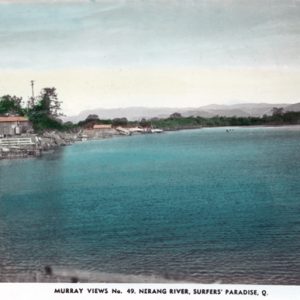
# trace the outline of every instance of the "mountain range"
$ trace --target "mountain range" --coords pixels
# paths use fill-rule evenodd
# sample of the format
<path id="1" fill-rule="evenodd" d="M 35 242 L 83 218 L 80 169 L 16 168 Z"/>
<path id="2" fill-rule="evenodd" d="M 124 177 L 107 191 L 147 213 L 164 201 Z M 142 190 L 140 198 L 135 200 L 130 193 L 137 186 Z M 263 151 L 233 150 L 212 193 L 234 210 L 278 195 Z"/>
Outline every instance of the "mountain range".
<path id="1" fill-rule="evenodd" d="M 300 103 L 290 104 L 282 103 L 278 104 L 262 103 L 242 103 L 244 104 L 222 105 L 213 104 L 194 108 L 188 108 L 165 107 L 157 108 L 159 107 L 137 107 L 115 108 L 108 109 L 98 108 L 89 110 L 85 110 L 74 116 L 67 116 L 62 119 L 65 121 L 78 122 L 86 119 L 90 114 L 98 115 L 100 119 L 109 119 L 126 117 L 130 121 L 139 120 L 143 118 L 149 119 L 154 118 L 166 118 L 171 114 L 176 112 L 185 117 L 192 116 L 198 116 L 207 118 L 212 117 L 217 115 L 221 116 L 230 117 L 234 116 L 239 117 L 246 117 L 251 116 L 256 117 L 260 117 L 264 115 L 272 115 L 272 107 L 279 107 L 284 108 L 284 111 L 300 111 Z"/>

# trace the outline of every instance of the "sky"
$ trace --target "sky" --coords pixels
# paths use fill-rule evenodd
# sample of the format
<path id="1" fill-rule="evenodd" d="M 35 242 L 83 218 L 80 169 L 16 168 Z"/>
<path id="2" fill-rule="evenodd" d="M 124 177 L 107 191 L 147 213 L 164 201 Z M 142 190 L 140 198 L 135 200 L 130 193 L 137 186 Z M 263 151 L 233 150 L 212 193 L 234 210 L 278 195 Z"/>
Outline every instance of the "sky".
<path id="1" fill-rule="evenodd" d="M 0 0 L 0 95 L 9 94 L 20 96 L 26 101 L 31 94 L 30 80 L 35 80 L 35 91 L 36 95 L 44 87 L 56 87 L 65 114 L 72 115 L 86 109 L 137 106 L 160 107 L 197 107 L 209 104 L 228 104 L 250 102 L 289 103 L 300 102 L 300 0 L 193 0 L 180 1 L 176 0 L 77 0 L 54 1 L 46 0 L 34 1 L 30 0 L 8 1 Z"/>

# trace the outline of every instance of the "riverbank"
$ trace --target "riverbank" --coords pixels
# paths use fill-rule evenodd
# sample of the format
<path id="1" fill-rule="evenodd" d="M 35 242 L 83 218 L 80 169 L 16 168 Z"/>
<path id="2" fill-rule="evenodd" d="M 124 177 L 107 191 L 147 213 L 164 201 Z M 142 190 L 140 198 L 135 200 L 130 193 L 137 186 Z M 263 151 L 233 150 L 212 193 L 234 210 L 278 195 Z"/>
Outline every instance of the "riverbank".
<path id="1" fill-rule="evenodd" d="M 71 145 L 76 142 L 80 142 L 90 140 L 104 139 L 111 138 L 115 136 L 126 136 L 138 133 L 132 132 L 128 129 L 120 127 L 116 129 L 112 128 L 108 130 L 101 130 L 87 129 L 76 132 L 46 131 L 41 134 L 27 134 L 15 136 L 7 138 L 0 138 L 0 159 L 8 159 L 23 158 L 36 157 L 40 156 L 45 152 L 58 149 L 60 147 Z"/>
<path id="2" fill-rule="evenodd" d="M 76 142 L 80 142 L 90 140 L 104 139 L 111 138 L 115 136 L 127 136 L 139 134 L 159 133 L 163 131 L 157 129 L 149 131 L 143 130 L 137 130 L 137 128 L 128 128 L 119 127 L 115 128 L 110 128 L 106 130 L 86 129 L 80 130 L 76 132 L 46 131 L 41 134 L 27 134 L 15 136 L 7 138 L 0 138 L 0 159 L 12 159 L 17 158 L 38 157 L 44 152 L 54 150 L 60 147 L 70 145 Z"/>

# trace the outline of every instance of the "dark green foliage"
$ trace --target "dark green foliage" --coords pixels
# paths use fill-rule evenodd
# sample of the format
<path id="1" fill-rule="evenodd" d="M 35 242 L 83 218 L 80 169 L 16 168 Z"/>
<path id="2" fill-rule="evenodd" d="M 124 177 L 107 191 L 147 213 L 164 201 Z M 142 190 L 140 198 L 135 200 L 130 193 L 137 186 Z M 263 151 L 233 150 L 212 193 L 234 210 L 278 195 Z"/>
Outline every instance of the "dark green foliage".
<path id="1" fill-rule="evenodd" d="M 112 125 L 117 127 L 118 126 L 125 126 L 125 128 L 128 124 L 128 122 L 127 118 L 116 118 L 112 120 Z"/>
<path id="2" fill-rule="evenodd" d="M 85 121 L 88 121 L 86 122 L 91 121 L 98 121 L 99 120 L 99 116 L 95 114 L 92 114 L 88 115 L 88 116 Z"/>
<path id="3" fill-rule="evenodd" d="M 29 114 L 29 118 L 33 125 L 34 130 L 39 132 L 47 129 L 51 129 L 62 130 L 64 127 L 60 120 L 57 119 L 52 116 L 43 113 L 37 112 L 36 112 L 32 114 Z"/>
<path id="4" fill-rule="evenodd" d="M 5 95 L 0 98 L 0 115 L 9 114 L 13 114 L 24 115 L 24 112 L 21 106 L 22 98 L 15 96 Z"/>
<path id="5" fill-rule="evenodd" d="M 103 120 L 98 118 L 99 119 L 91 119 L 88 117 L 83 121 L 79 121 L 76 126 L 77 126 L 85 128 L 93 128 L 94 125 L 99 124 L 112 124 L 112 120 L 108 119 Z"/>
<path id="6" fill-rule="evenodd" d="M 62 123 L 57 117 L 61 115 L 60 111 L 61 109 L 60 107 L 61 103 L 58 99 L 57 94 L 55 88 L 44 88 L 41 92 L 37 100 L 37 103 L 32 107 L 28 109 L 27 113 L 30 120 L 33 124 L 34 129 L 37 131 L 42 131 L 48 129 L 52 129 L 61 130 L 65 129 Z"/>
<path id="7" fill-rule="evenodd" d="M 283 114 L 282 119 L 283 117 L 283 122 L 286 124 L 300 124 L 300 112 L 285 112 L 287 113 Z"/>
<path id="8" fill-rule="evenodd" d="M 284 112 L 282 108 L 273 108 L 273 114 L 270 116 L 265 115 L 262 117 L 233 117 L 215 116 L 210 118 L 196 117 L 183 117 L 179 115 L 172 114 L 169 118 L 163 119 L 152 119 L 151 123 L 153 127 L 161 128 L 167 130 L 172 130 L 193 128 L 206 127 L 231 126 L 246 126 L 269 125 L 281 125 L 296 124 L 300 124 L 300 112 Z"/>
<path id="9" fill-rule="evenodd" d="M 147 120 L 144 118 L 143 117 L 139 123 L 139 127 L 140 126 L 144 128 L 146 127 L 150 127 L 151 126 L 151 122 Z"/>
<path id="10" fill-rule="evenodd" d="M 171 119 L 183 118 L 181 117 L 183 116 L 179 113 L 176 112 L 172 114 L 168 117 Z"/>
<path id="11" fill-rule="evenodd" d="M 79 128 L 80 129 L 78 125 L 77 124 L 73 124 L 73 122 L 69 121 L 68 122 L 62 123 L 62 127 L 58 130 L 71 132 L 75 133 L 78 132 Z"/>
<path id="12" fill-rule="evenodd" d="M 165 119 L 158 119 L 152 120 L 151 125 L 154 127 L 161 128 L 166 130 L 181 129 L 196 128 L 201 126 L 198 119 L 193 117 L 188 117 L 186 118 L 178 116 L 174 118 L 173 116 Z"/>
<path id="13" fill-rule="evenodd" d="M 60 113 L 61 108 L 61 106 L 60 108 L 61 103 L 58 99 L 57 95 L 56 90 L 55 88 L 44 88 L 41 92 L 37 100 L 38 100 L 36 104 L 30 109 L 28 110 L 32 113 L 38 112 L 48 116 L 57 117 L 63 114 Z"/>
<path id="14" fill-rule="evenodd" d="M 272 110 L 272 115 L 275 116 L 282 116 L 284 114 L 284 110 L 283 108 L 273 107 Z"/>

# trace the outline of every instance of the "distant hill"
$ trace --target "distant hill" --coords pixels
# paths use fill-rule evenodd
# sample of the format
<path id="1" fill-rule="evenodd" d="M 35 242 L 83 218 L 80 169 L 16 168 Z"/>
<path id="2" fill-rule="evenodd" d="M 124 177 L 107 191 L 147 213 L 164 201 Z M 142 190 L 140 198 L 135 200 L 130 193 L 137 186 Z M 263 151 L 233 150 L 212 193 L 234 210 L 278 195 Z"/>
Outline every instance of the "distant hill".
<path id="1" fill-rule="evenodd" d="M 284 108 L 285 111 L 288 112 L 286 111 L 300 112 L 300 103 L 294 103 L 296 104 L 289 105 Z"/>
<path id="2" fill-rule="evenodd" d="M 198 116 L 206 118 L 209 118 L 215 116 L 221 116 L 230 117 L 235 116 L 246 117 L 250 115 L 246 112 L 242 110 L 238 109 L 232 109 L 228 108 L 221 106 L 223 107 L 221 107 L 217 109 L 215 108 L 211 109 L 203 110 L 203 107 L 199 108 L 200 109 L 195 109 L 183 112 L 182 115 L 186 117 L 191 116 L 195 117 Z"/>
<path id="3" fill-rule="evenodd" d="M 126 117 L 129 120 L 139 120 L 143 118 L 149 119 L 150 118 L 158 117 L 162 118 L 167 117 L 171 114 L 175 112 L 181 113 L 189 108 L 184 109 L 172 108 L 159 108 L 137 107 L 127 107 L 125 108 L 118 108 L 106 109 L 100 108 L 82 111 L 77 116 L 73 116 L 62 118 L 66 121 L 79 122 L 77 121 L 85 120 L 88 115 L 93 114 L 98 115 L 100 119 L 109 119 Z"/>
<path id="4" fill-rule="evenodd" d="M 272 108 L 275 107 L 285 107 L 288 105 L 284 103 L 277 104 L 263 103 L 243 103 L 245 104 L 240 104 L 232 105 L 232 108 L 239 109 L 243 110 L 251 116 L 258 117 L 262 116 L 265 114 L 269 115 L 272 114 Z"/>
<path id="5" fill-rule="evenodd" d="M 160 108 L 156 107 L 152 108 L 146 107 L 132 107 L 122 108 L 104 109 L 100 108 L 82 111 L 78 115 L 65 117 L 62 119 L 65 121 L 71 121 L 75 123 L 82 120 L 85 120 L 88 115 L 93 114 L 98 115 L 100 119 L 109 119 L 125 117 L 129 120 L 140 120 L 144 118 L 148 119 L 153 118 L 165 118 L 176 111 L 186 117 L 191 116 L 200 116 L 206 118 L 212 117 L 217 115 L 221 116 L 230 117 L 234 116 L 241 117 L 253 116 L 260 117 L 264 115 L 264 114 L 271 115 L 273 107 L 283 107 L 287 111 L 300 111 L 300 103 L 290 105 L 283 103 L 278 104 L 262 103 L 242 103 L 244 104 L 224 105 L 220 105 L 214 104 L 203 106 L 196 108 L 187 108 L 165 107 Z"/>
<path id="6" fill-rule="evenodd" d="M 188 110 L 181 112 L 182 116 L 187 117 L 194 116 L 192 117 L 197 117 L 197 116 L 205 118 L 209 118 L 214 116 L 214 113 L 212 113 L 208 111 L 202 110 L 201 108 L 197 109 L 195 108 L 191 110 Z"/>
<path id="7" fill-rule="evenodd" d="M 251 116 L 256 117 L 260 117 L 264 115 L 265 114 L 269 115 L 272 114 L 272 108 L 275 107 L 285 107 L 288 105 L 283 103 L 279 104 L 259 103 L 242 103 L 244 104 L 224 105 L 211 105 L 202 107 L 202 109 L 206 109 L 208 112 L 213 113 L 218 113 L 218 115 L 226 116 L 228 117 L 232 116 L 243 117 Z"/>
<path id="8" fill-rule="evenodd" d="M 236 116 L 243 117 L 247 117 L 251 115 L 245 111 L 240 109 L 236 109 L 232 108 L 233 109 L 227 108 L 229 109 L 218 109 L 210 110 L 209 112 L 213 114 L 213 115 L 217 115 L 221 116 L 230 117 Z"/>

